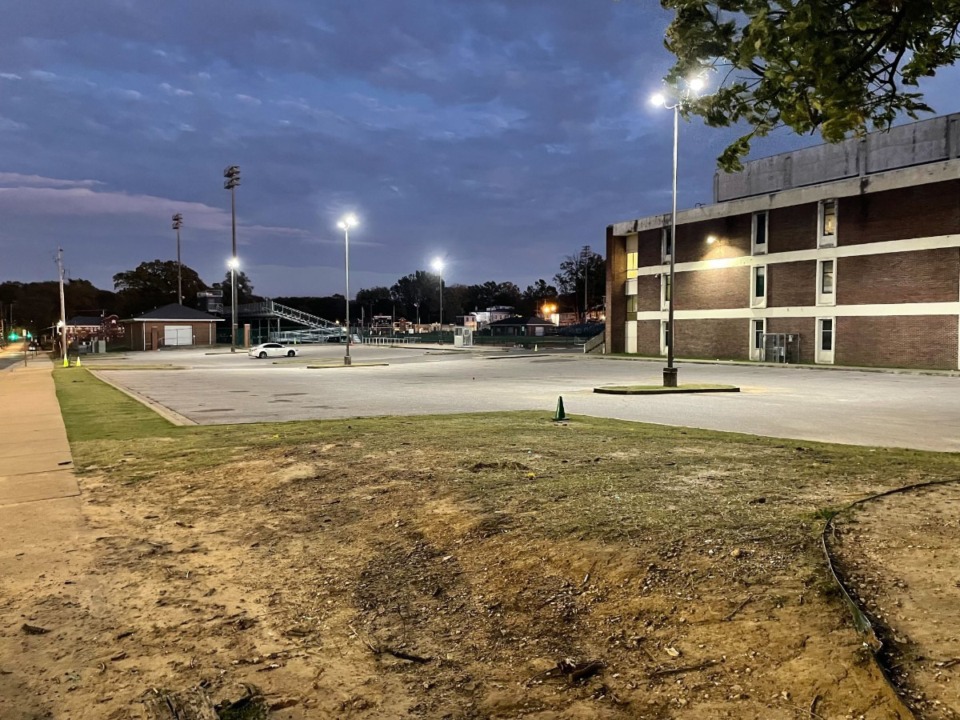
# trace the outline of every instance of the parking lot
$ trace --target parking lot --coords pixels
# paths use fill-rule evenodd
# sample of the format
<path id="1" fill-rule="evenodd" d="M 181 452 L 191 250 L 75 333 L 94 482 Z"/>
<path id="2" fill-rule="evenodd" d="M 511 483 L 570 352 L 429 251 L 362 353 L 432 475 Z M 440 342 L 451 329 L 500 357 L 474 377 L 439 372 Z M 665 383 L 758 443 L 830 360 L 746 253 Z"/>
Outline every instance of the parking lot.
<path id="1" fill-rule="evenodd" d="M 663 363 L 587 356 L 573 352 L 541 353 L 512 350 L 353 346 L 353 366 L 342 366 L 343 346 L 302 346 L 300 358 L 253 360 L 243 352 L 183 350 L 113 356 L 92 356 L 83 363 L 109 381 L 200 424 L 217 424 L 375 416 L 537 410 L 551 416 L 561 395 L 569 416 L 586 415 L 808 440 L 960 452 L 960 378 L 953 376 L 719 364 L 681 363 L 680 383 L 721 383 L 741 386 L 741 393 L 619 396 L 593 394 L 594 386 L 660 383 Z"/>

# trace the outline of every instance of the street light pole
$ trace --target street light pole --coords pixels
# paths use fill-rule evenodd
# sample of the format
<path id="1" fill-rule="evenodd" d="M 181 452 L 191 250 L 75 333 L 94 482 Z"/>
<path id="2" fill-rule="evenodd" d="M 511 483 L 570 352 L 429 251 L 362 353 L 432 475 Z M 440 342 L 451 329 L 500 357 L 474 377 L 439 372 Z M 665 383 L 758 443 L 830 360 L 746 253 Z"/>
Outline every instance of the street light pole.
<path id="1" fill-rule="evenodd" d="M 181 213 L 177 213 L 172 216 L 172 227 L 176 230 L 177 248 L 178 281 L 177 294 L 179 304 L 183 305 L 182 280 L 181 245 L 180 242 L 180 230 L 183 218 Z"/>
<path id="2" fill-rule="evenodd" d="M 440 311 L 439 334 L 439 345 L 443 345 L 443 278 L 442 273 L 444 266 L 442 259 L 438 258 L 433 261 L 433 269 L 437 272 L 439 279 L 439 303 Z"/>
<path id="3" fill-rule="evenodd" d="M 223 175 L 226 180 L 223 187 L 231 192 L 232 245 L 231 261 L 233 270 L 231 281 L 231 352 L 235 354 L 237 347 L 237 301 L 236 268 L 238 264 L 237 254 L 236 231 L 235 188 L 240 185 L 240 170 L 238 165 L 231 165 L 225 169 Z"/>
<path id="4" fill-rule="evenodd" d="M 672 193 L 672 206 L 669 251 L 669 270 L 668 277 L 669 287 L 667 325 L 667 366 L 663 370 L 663 387 L 678 387 L 678 369 L 674 366 L 675 326 L 674 299 L 676 294 L 675 281 L 675 260 L 677 249 L 676 227 L 677 219 L 679 117 L 682 105 L 696 95 L 704 86 L 704 80 L 698 75 L 686 81 L 685 88 L 676 89 L 676 102 L 672 105 L 668 105 L 665 95 L 657 93 L 652 99 L 653 103 L 673 110 Z"/>
<path id="5" fill-rule="evenodd" d="M 352 361 L 350 353 L 351 341 L 350 316 L 349 262 L 349 229 L 358 225 L 358 220 L 355 215 L 349 214 L 341 219 L 337 226 L 344 231 L 345 247 L 345 279 L 346 329 L 347 335 L 346 350 L 344 358 L 344 365 L 347 366 L 351 365 Z"/>
<path id="6" fill-rule="evenodd" d="M 663 371 L 663 387 L 678 387 L 678 372 L 674 364 L 674 340 L 675 336 L 674 325 L 675 266 L 676 246 L 676 227 L 678 180 L 678 140 L 679 118 L 679 102 L 673 108 L 674 119 L 673 130 L 673 149 L 672 162 L 673 166 L 672 185 L 672 205 L 669 264 L 669 291 L 667 329 L 668 335 L 667 352 L 667 366 Z"/>

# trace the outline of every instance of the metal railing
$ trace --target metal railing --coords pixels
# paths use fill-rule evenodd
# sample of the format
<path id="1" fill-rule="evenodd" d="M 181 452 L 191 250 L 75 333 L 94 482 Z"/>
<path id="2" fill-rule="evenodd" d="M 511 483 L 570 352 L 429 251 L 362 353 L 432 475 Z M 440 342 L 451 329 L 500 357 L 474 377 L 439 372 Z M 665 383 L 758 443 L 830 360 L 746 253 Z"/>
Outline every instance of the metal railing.
<path id="1" fill-rule="evenodd" d="M 362 344 L 381 345 L 415 344 L 422 340 L 418 337 L 395 337 L 373 336 L 361 338 Z"/>
<path id="2" fill-rule="evenodd" d="M 278 317 L 314 329 L 326 329 L 339 331 L 340 326 L 335 323 L 297 309 L 277 303 L 271 300 L 266 300 L 259 303 L 251 303 L 237 306 L 239 315 L 267 317 Z"/>
<path id="3" fill-rule="evenodd" d="M 602 332 L 590 338 L 583 344 L 584 352 L 585 354 L 598 351 L 598 347 L 600 353 L 605 353 L 605 332 Z"/>

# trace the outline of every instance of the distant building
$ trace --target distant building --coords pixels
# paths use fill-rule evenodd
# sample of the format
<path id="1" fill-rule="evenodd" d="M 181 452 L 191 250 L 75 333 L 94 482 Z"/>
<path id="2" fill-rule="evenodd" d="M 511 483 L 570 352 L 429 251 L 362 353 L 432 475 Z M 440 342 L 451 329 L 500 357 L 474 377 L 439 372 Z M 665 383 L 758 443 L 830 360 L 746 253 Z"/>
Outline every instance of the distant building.
<path id="1" fill-rule="evenodd" d="M 492 306 L 483 311 L 477 311 L 457 318 L 458 324 L 473 330 L 480 330 L 490 327 L 492 323 L 515 316 L 515 312 L 513 306 Z"/>
<path id="2" fill-rule="evenodd" d="M 740 173 L 715 175 L 714 204 L 678 212 L 675 243 L 670 236 L 670 213 L 617 223 L 607 227 L 606 351 L 658 356 L 667 353 L 667 307 L 673 291 L 675 316 L 675 355 L 681 357 L 801 362 L 827 364 L 955 369 L 960 365 L 960 113 L 911 124 L 834 145 L 824 145 L 748 162 Z M 669 259 L 675 251 L 675 289 L 669 284 Z"/>
<path id="3" fill-rule="evenodd" d="M 173 303 L 142 314 L 122 322 L 129 327 L 129 345 L 132 350 L 157 350 L 164 347 L 187 346 L 211 346 L 216 344 L 216 323 L 225 321 L 223 319 L 188 307 Z"/>
<path id="4" fill-rule="evenodd" d="M 117 315 L 102 315 L 100 316 L 74 316 L 67 321 L 66 328 L 69 343 L 80 343 L 85 344 L 97 340 L 102 340 L 110 343 L 124 338 L 125 330 Z"/>
<path id="5" fill-rule="evenodd" d="M 556 328 L 553 323 L 538 316 L 529 316 L 527 317 L 511 317 L 498 320 L 490 324 L 491 331 L 493 336 L 538 337 L 556 333 Z"/>

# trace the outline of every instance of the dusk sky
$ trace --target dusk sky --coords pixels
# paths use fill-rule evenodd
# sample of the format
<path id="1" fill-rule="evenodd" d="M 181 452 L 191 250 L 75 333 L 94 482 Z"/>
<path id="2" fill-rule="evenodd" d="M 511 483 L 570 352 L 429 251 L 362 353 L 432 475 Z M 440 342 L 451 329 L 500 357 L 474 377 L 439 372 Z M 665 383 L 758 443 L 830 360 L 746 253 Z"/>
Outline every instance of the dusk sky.
<path id="1" fill-rule="evenodd" d="M 223 187 L 223 167 L 238 163 L 243 176 L 237 197 L 239 257 L 257 292 L 266 296 L 343 293 L 343 238 L 335 222 L 350 210 L 362 221 L 351 235 L 351 290 L 387 284 L 444 256 L 450 284 L 511 280 L 523 289 L 538 278 L 551 279 L 563 258 L 587 244 L 602 253 L 605 227 L 613 222 L 670 210 L 671 113 L 647 103 L 672 61 L 661 40 L 670 17 L 654 0 L 235 0 L 231 2 L 106 0 L 6 2 L 0 29 L 0 280 L 55 280 L 55 249 L 62 244 L 69 275 L 112 290 L 112 276 L 153 258 L 176 259 L 171 214 L 183 213 L 183 258 L 208 284 L 222 279 L 230 249 L 230 197 Z M 681 125 L 681 208 L 710 201 L 715 158 L 736 132 L 708 129 L 698 121 Z M 960 111 L 960 73 L 954 67 L 923 87 L 937 113 Z M 754 157 L 820 142 L 782 132 L 754 147 Z"/>

